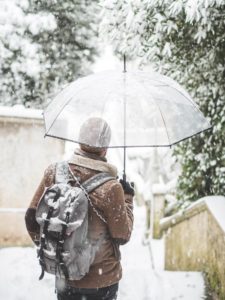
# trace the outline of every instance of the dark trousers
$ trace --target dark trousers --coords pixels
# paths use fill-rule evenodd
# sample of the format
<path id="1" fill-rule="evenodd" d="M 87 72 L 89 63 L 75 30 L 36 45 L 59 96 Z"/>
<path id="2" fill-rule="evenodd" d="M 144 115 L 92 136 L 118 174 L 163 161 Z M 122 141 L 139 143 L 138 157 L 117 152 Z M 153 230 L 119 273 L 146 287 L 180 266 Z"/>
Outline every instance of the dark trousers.
<path id="1" fill-rule="evenodd" d="M 118 287 L 118 283 L 115 284 L 107 287 L 96 289 L 87 289 L 79 288 L 67 287 L 64 291 L 60 292 L 57 293 L 58 299 L 59 300 L 116 300 L 117 298 Z"/>

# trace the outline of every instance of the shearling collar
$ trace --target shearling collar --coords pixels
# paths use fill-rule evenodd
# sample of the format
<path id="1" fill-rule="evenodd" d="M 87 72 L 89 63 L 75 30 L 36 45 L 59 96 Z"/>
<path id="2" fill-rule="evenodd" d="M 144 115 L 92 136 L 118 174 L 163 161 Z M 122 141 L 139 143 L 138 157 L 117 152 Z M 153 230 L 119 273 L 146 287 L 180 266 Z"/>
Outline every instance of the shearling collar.
<path id="1" fill-rule="evenodd" d="M 112 176 L 116 177 L 117 175 L 117 171 L 116 167 L 111 164 L 108 163 L 103 161 L 94 159 L 87 157 L 75 154 L 73 154 L 71 158 L 68 161 L 69 163 L 77 165 L 83 167 L 98 171 L 110 173 L 109 174 Z"/>
<path id="2" fill-rule="evenodd" d="M 103 157 L 102 155 L 102 157 L 94 153 L 87 152 L 82 150 L 83 149 L 75 149 L 74 154 L 80 155 L 91 159 L 98 160 L 102 161 L 107 162 L 107 160 L 105 156 Z"/>

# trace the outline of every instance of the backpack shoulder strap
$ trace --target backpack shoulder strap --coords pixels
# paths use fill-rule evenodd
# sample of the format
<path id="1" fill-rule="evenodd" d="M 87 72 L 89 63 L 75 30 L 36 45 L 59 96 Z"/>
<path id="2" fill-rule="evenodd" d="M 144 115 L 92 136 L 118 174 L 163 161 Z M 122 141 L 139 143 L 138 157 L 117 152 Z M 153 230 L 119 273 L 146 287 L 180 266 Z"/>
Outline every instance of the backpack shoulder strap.
<path id="1" fill-rule="evenodd" d="M 82 184 L 82 185 L 87 192 L 89 193 L 96 189 L 98 187 L 105 183 L 105 182 L 116 179 L 116 178 L 111 176 L 110 174 L 103 172 L 100 173 L 95 175 L 90 178 L 83 183 Z"/>
<path id="2" fill-rule="evenodd" d="M 74 180 L 79 182 L 79 179 L 75 177 L 71 170 L 67 161 L 63 161 L 56 164 L 56 168 L 55 183 L 67 183 L 70 181 L 74 181 Z M 105 172 L 101 172 L 93 176 L 81 184 L 84 189 L 89 193 L 101 185 L 110 180 L 116 179 L 116 178 L 111 176 L 110 174 Z"/>
<path id="3" fill-rule="evenodd" d="M 88 199 L 91 206 L 92 206 L 93 210 L 100 219 L 105 223 L 107 223 L 106 219 L 105 219 L 99 211 L 93 204 L 88 194 L 98 187 L 108 181 L 111 180 L 115 179 L 116 178 L 111 176 L 107 173 L 99 173 L 90 178 L 81 185 L 84 190 L 86 191 L 86 195 Z"/>
<path id="4" fill-rule="evenodd" d="M 74 180 L 71 173 L 70 174 L 69 166 L 67 161 L 61 161 L 63 162 L 58 162 L 56 165 L 55 179 L 55 183 L 67 183 L 72 180 Z"/>
<path id="5" fill-rule="evenodd" d="M 70 168 L 68 164 L 68 170 L 69 172 L 71 177 L 73 177 L 73 180 L 77 181 L 78 184 L 85 193 L 89 202 L 97 216 L 105 223 L 107 223 L 107 221 L 105 219 L 94 206 L 88 194 L 101 185 L 110 180 L 113 180 L 117 178 L 111 176 L 110 174 L 103 172 L 95 175 L 90 178 L 81 184 L 78 179 L 78 178 L 75 177 Z"/>

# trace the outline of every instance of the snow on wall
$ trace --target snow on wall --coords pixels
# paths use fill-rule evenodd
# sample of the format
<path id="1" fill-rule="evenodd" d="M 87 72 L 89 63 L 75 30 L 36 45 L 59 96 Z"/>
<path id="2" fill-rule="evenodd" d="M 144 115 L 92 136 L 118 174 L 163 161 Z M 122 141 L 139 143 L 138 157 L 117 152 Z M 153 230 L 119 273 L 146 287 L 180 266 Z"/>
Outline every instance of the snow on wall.
<path id="1" fill-rule="evenodd" d="M 43 119 L 42 112 L 42 110 L 32 109 L 25 108 L 23 105 L 16 105 L 12 107 L 4 106 L 0 106 L 0 116 L 3 117 L 13 117 L 24 118 L 39 119 Z"/>
<path id="2" fill-rule="evenodd" d="M 225 232 L 225 217 L 224 219 L 225 211 L 225 197 L 223 196 L 208 196 L 203 198 L 209 210 L 217 221 L 223 231 Z"/>
<path id="3" fill-rule="evenodd" d="M 206 196 L 193 203 L 185 209 L 180 211 L 179 211 L 173 215 L 172 216 L 163 218 L 160 222 L 162 229 L 165 229 L 178 223 L 193 215 L 197 214 L 200 210 L 204 210 L 206 206 L 208 209 L 214 217 L 223 231 L 225 232 L 225 221 L 224 217 L 225 211 L 225 197 L 223 196 Z"/>

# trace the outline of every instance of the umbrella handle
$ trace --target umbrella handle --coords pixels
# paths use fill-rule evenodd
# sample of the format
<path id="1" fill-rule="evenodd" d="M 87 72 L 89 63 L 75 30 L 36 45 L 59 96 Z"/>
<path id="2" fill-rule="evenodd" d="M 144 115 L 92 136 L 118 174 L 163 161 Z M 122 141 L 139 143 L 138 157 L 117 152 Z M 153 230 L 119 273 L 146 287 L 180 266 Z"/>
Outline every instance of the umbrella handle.
<path id="1" fill-rule="evenodd" d="M 126 181 L 126 175 L 127 174 L 123 173 L 123 181 Z"/>
<path id="2" fill-rule="evenodd" d="M 124 162 L 123 177 L 123 181 L 126 181 L 126 145 L 125 147 L 126 143 L 126 134 L 125 130 L 126 120 L 124 120 Z M 124 64 L 124 68 L 123 72 L 125 73 L 127 72 L 126 67 L 126 55 L 124 54 L 123 58 Z M 126 104 L 124 101 L 125 105 L 124 111 L 125 117 L 126 119 Z"/>
<path id="3" fill-rule="evenodd" d="M 126 181 L 126 147 L 124 147 L 124 162 L 123 175 L 123 181 Z"/>
<path id="4" fill-rule="evenodd" d="M 123 72 L 126 73 L 127 72 L 126 67 L 126 55 L 124 53 L 123 60 L 124 64 L 124 68 Z"/>

